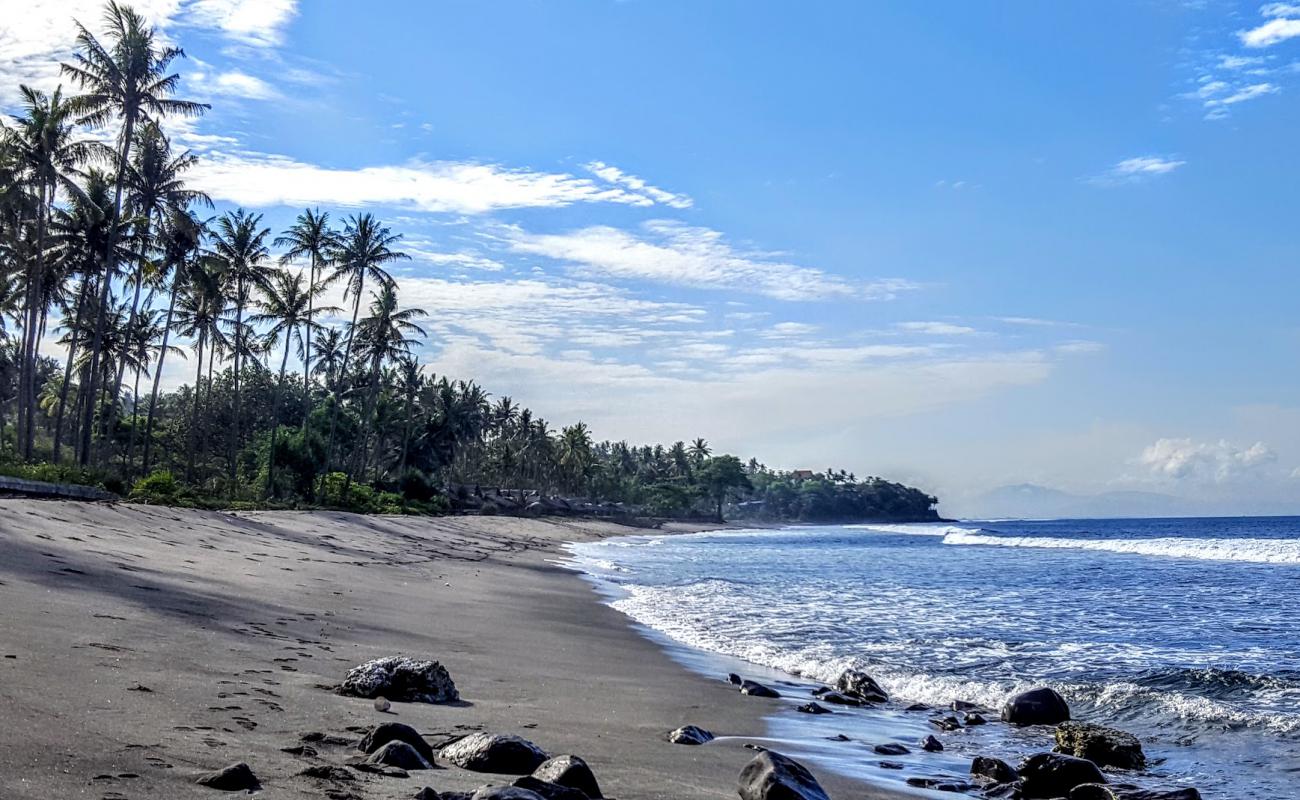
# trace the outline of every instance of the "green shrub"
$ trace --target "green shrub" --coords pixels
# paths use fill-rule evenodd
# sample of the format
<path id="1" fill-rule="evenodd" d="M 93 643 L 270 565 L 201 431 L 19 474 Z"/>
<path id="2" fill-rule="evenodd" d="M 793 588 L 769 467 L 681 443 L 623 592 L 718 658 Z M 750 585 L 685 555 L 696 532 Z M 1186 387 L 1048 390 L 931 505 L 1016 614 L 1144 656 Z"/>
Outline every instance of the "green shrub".
<path id="1" fill-rule="evenodd" d="M 174 504 L 179 496 L 181 488 L 170 471 L 164 470 L 157 470 L 136 482 L 129 495 L 130 500 L 149 504 L 166 505 Z"/>

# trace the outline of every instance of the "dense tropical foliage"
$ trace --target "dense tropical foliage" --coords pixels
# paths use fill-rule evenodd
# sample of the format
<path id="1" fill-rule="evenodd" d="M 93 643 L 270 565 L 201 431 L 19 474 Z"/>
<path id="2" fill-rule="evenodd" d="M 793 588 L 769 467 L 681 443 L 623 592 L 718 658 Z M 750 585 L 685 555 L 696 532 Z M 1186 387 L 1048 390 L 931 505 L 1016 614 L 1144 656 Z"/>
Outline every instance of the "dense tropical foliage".
<path id="1" fill-rule="evenodd" d="M 859 483 L 828 473 L 810 482 L 711 452 L 705 440 L 653 447 L 595 441 L 583 422 L 556 429 L 508 397 L 493 398 L 475 382 L 432 373 L 419 362 L 417 345 L 426 339 L 423 310 L 403 306 L 391 268 L 404 259 L 399 235 L 368 212 L 337 219 L 321 209 L 305 209 L 287 230 L 274 232 L 258 214 L 240 208 L 216 214 L 208 198 L 185 181 L 197 158 L 174 148 L 166 130 L 172 118 L 200 116 L 208 107 L 179 97 L 179 76 L 170 69 L 183 52 L 163 44 L 145 20 L 129 7 L 108 3 L 102 39 L 79 24 L 78 49 L 63 71 L 69 86 L 49 94 L 22 86 L 23 108 L 0 127 L 0 460 L 11 475 L 91 483 L 156 502 L 321 504 L 371 510 L 441 510 L 452 504 L 473 505 L 485 486 L 512 488 L 524 500 L 559 495 L 657 515 L 721 514 L 726 504 L 757 497 L 740 507 L 760 516 L 813 519 L 860 515 L 925 516 L 935 499 L 882 481 Z M 192 382 L 164 392 L 164 367 L 185 359 Z M 323 295 L 341 289 L 344 307 L 329 306 Z M 62 360 L 42 351 L 54 341 Z"/>

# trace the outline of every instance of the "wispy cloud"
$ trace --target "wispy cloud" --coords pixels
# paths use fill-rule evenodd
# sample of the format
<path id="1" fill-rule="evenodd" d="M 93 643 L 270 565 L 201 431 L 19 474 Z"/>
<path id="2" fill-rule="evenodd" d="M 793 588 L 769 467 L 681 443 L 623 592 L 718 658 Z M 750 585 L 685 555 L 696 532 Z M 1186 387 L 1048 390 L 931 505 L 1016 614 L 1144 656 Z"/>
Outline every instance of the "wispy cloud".
<path id="1" fill-rule="evenodd" d="M 1204 83 L 1194 94 L 1201 100 L 1208 119 L 1219 119 L 1226 116 L 1230 107 L 1237 104 L 1280 92 L 1281 88 L 1274 83 L 1264 82 L 1234 86 L 1224 81 L 1215 80 Z"/>
<path id="2" fill-rule="evenodd" d="M 191 72 L 187 77 L 193 82 L 196 96 L 207 94 L 255 100 L 270 100 L 280 98 L 280 94 L 276 89 L 264 80 L 238 70 L 233 70 L 225 72 L 211 73 L 204 71 Z"/>
<path id="3" fill-rule="evenodd" d="M 972 327 L 937 321 L 910 321 L 898 323 L 897 327 L 906 331 L 930 335 L 943 336 L 970 335 L 979 332 Z"/>
<path id="4" fill-rule="evenodd" d="M 790 263 L 776 254 L 746 250 L 734 246 L 718 231 L 665 220 L 646 222 L 639 233 L 608 226 L 592 226 L 561 234 L 534 234 L 518 228 L 507 229 L 506 239 L 516 252 L 538 255 L 569 264 L 580 273 L 598 274 L 623 279 L 638 279 L 679 286 L 751 292 L 785 300 L 816 300 L 834 298 L 886 299 L 917 286 L 907 280 L 893 279 L 862 283 L 836 276 L 819 269 Z"/>
<path id="5" fill-rule="evenodd" d="M 412 161 L 405 164 L 350 168 L 333 168 L 305 162 L 285 156 L 236 150 L 208 152 L 191 173 L 192 182 L 215 198 L 253 207 L 322 204 L 352 207 L 372 205 L 436 213 L 478 214 L 509 208 L 563 207 L 577 203 L 608 203 L 652 207 L 658 202 L 647 194 L 569 174 L 520 169 L 485 163 Z"/>
<path id="6" fill-rule="evenodd" d="M 1088 179 L 1091 183 L 1102 185 L 1113 185 L 1138 182 L 1168 174 L 1185 165 L 1185 161 L 1163 156 L 1147 155 L 1121 160 L 1104 173 Z"/>
<path id="7" fill-rule="evenodd" d="M 692 199 L 684 195 L 666 191 L 650 184 L 638 177 L 626 173 L 618 168 L 600 161 L 593 161 L 583 166 L 588 170 L 602 179 L 612 184 L 624 186 L 634 192 L 648 196 L 658 203 L 677 209 L 684 209 L 692 207 L 693 203 Z"/>

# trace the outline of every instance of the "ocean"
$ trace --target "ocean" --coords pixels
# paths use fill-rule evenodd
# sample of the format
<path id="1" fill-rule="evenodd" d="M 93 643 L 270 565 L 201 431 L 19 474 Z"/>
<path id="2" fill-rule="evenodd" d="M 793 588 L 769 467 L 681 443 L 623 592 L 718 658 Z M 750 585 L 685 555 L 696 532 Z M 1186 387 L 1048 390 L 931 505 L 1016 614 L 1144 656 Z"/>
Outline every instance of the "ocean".
<path id="1" fill-rule="evenodd" d="M 825 768 L 897 788 L 909 777 L 964 776 L 974 754 L 1010 760 L 1051 748 L 1051 730 L 991 724 L 941 734 L 927 723 L 932 714 L 902 711 L 913 702 L 943 707 L 959 699 L 997 709 L 1009 694 L 1043 684 L 1065 695 L 1075 717 L 1137 734 L 1154 766 L 1133 781 L 1163 787 L 1196 786 L 1206 798 L 1300 798 L 1300 518 L 1272 518 L 986 521 L 943 524 L 811 526 L 689 534 L 633 536 L 570 546 L 573 565 L 594 579 L 612 603 L 692 668 L 720 677 L 730 670 L 779 684 L 792 699 L 773 706 L 768 735 Z M 868 670 L 892 696 L 889 706 L 816 716 L 793 712 L 813 683 L 831 682 L 849 666 Z M 912 747 L 911 755 L 881 759 L 865 745 L 897 741 Z M 944 740 L 944 753 L 924 753 L 913 745 L 929 732 Z M 883 769 L 881 760 L 899 762 L 904 769 Z M 839 733 L 852 741 L 830 742 Z"/>

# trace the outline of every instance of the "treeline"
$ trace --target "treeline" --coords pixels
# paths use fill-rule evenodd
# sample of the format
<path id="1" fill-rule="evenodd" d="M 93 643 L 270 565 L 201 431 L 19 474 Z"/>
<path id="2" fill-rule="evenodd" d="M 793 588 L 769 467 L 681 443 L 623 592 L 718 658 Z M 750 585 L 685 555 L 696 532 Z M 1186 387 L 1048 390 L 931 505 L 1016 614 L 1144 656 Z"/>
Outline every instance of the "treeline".
<path id="1" fill-rule="evenodd" d="M 424 310 L 403 306 L 390 269 L 405 258 L 398 234 L 366 212 L 338 220 L 317 209 L 304 210 L 286 230 L 272 231 L 257 214 L 240 209 L 213 215 L 211 200 L 186 182 L 197 156 L 174 148 L 166 130 L 172 118 L 202 115 L 208 106 L 178 98 L 179 76 L 169 70 L 184 53 L 159 41 L 149 24 L 130 8 L 109 2 L 102 40 L 78 23 L 77 50 L 62 70 L 70 91 L 21 88 L 24 108 L 0 127 L 0 470 L 27 478 L 95 484 L 148 502 L 325 505 L 369 511 L 442 511 L 470 486 L 508 487 L 543 495 L 562 494 L 666 516 L 720 515 L 724 506 L 754 493 L 775 498 L 777 474 L 729 456 L 714 456 L 704 440 L 663 447 L 594 442 L 583 422 L 556 429 L 508 397 L 493 398 L 476 383 L 433 374 L 420 363 L 415 346 L 426 338 Z M 852 505 L 837 494 L 826 495 L 826 509 L 800 487 L 801 503 L 763 502 L 796 518 L 835 516 Z M 902 509 L 892 484 L 858 484 L 859 509 Z M 175 391 L 162 391 L 164 370 L 182 360 L 193 379 Z M 343 307 L 328 306 L 324 293 L 342 289 Z M 50 340 L 57 342 L 62 358 L 50 356 Z"/>
<path id="2" fill-rule="evenodd" d="M 829 470 L 823 473 L 791 472 L 776 472 L 763 469 L 752 475 L 753 492 L 736 508 L 736 516 L 751 519 L 827 523 L 869 520 L 912 522 L 940 519 L 934 508 L 939 499 L 915 488 L 875 477 L 859 481 L 849 472 Z"/>

